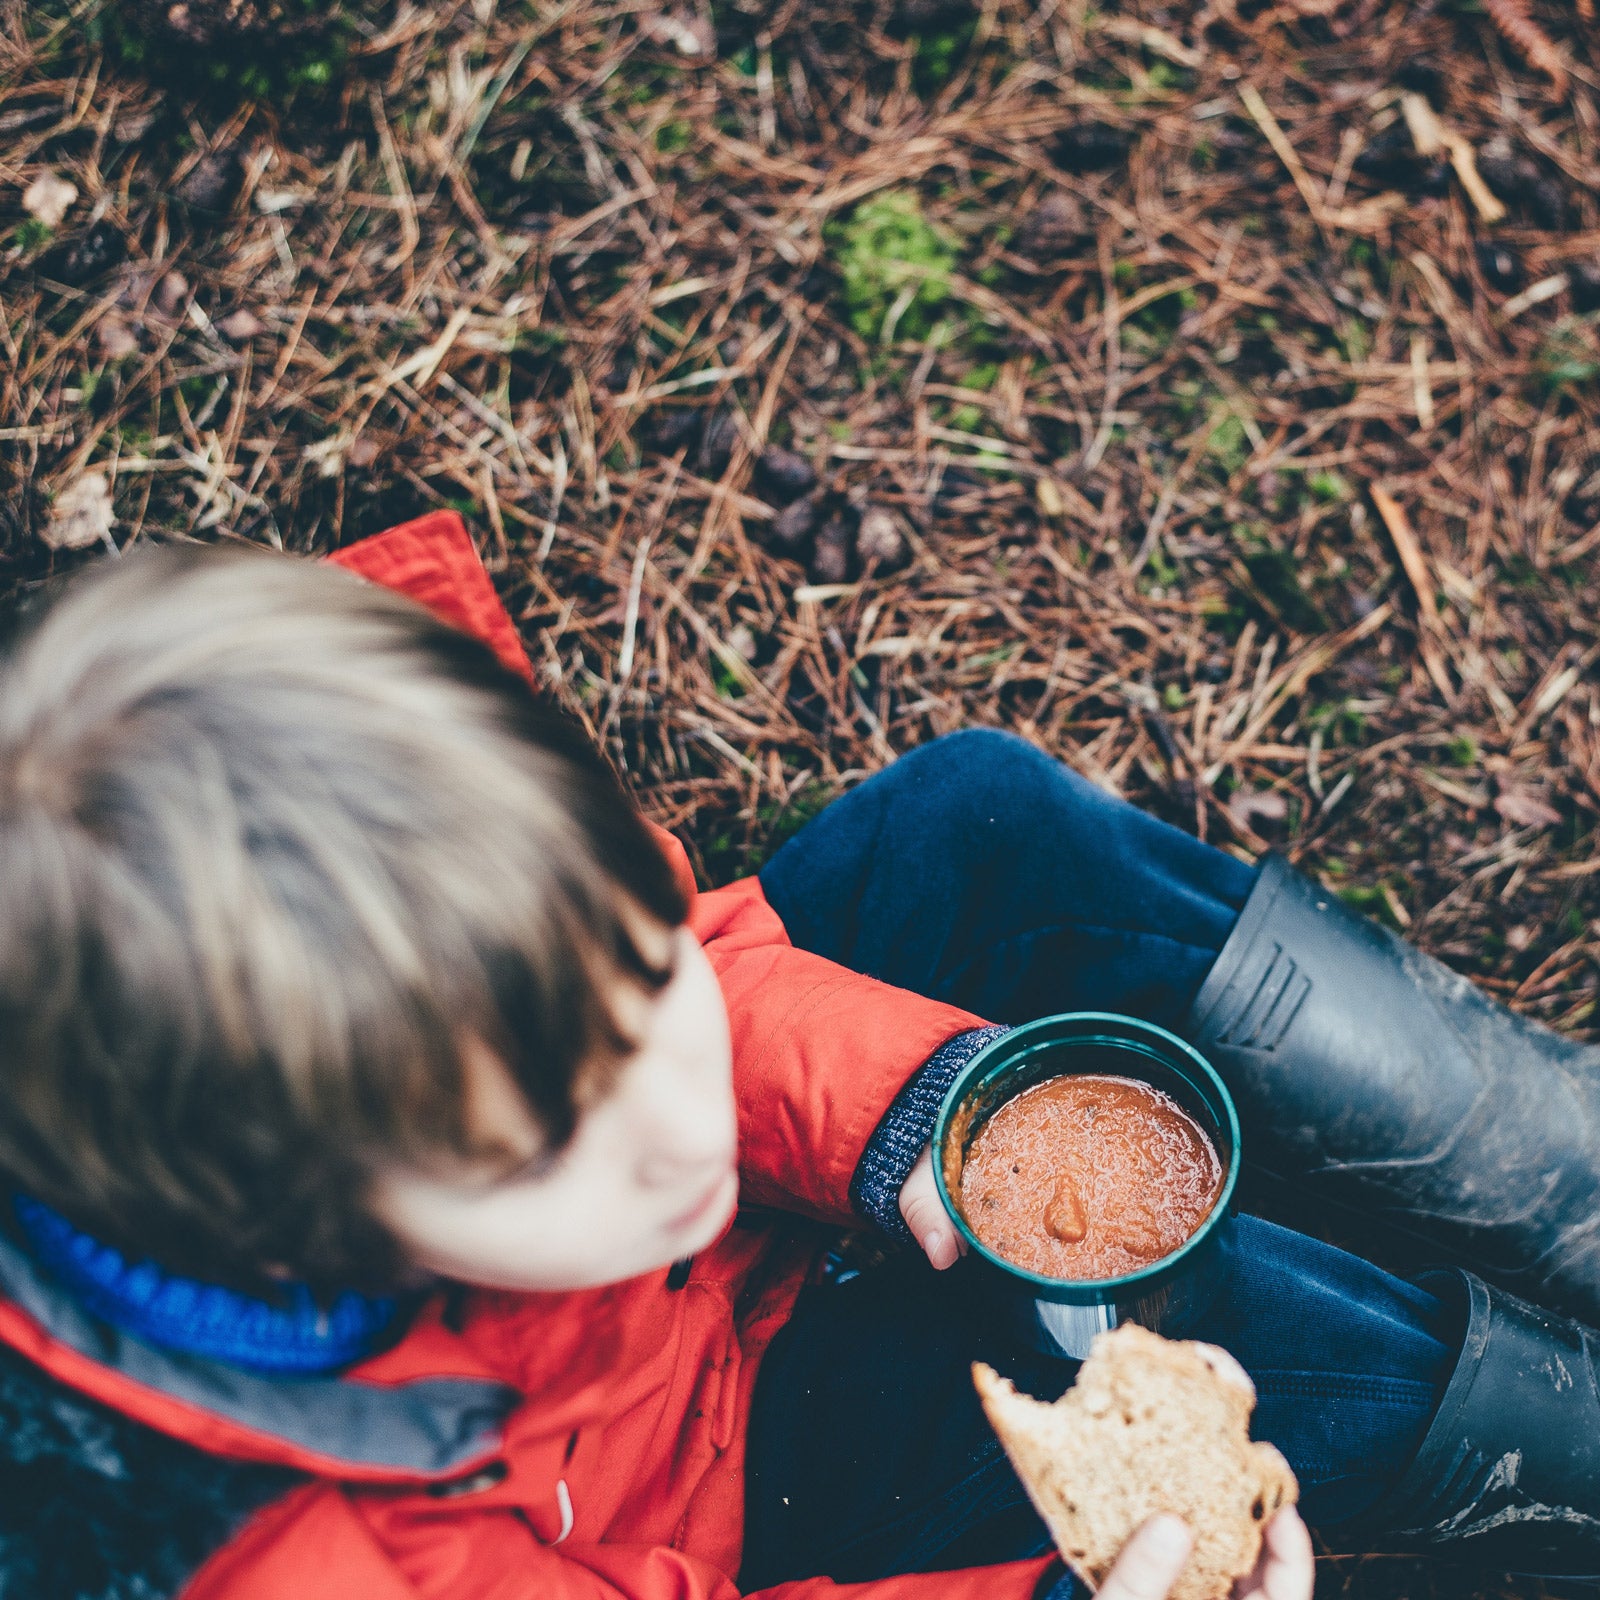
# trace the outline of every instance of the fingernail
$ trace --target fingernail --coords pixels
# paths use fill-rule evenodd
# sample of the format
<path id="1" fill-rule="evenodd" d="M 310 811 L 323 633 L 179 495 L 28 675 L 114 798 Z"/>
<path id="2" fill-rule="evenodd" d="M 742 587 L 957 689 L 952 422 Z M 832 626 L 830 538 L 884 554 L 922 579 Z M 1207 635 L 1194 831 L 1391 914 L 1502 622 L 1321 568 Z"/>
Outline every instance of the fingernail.
<path id="1" fill-rule="evenodd" d="M 1187 1527 L 1179 1518 L 1163 1514 L 1152 1519 L 1147 1533 L 1153 1552 L 1164 1558 L 1176 1560 L 1188 1553 L 1192 1539 Z"/>
<path id="2" fill-rule="evenodd" d="M 940 1230 L 934 1229 L 927 1234 L 925 1247 L 930 1259 L 936 1260 L 942 1255 L 946 1240 L 946 1235 Z"/>

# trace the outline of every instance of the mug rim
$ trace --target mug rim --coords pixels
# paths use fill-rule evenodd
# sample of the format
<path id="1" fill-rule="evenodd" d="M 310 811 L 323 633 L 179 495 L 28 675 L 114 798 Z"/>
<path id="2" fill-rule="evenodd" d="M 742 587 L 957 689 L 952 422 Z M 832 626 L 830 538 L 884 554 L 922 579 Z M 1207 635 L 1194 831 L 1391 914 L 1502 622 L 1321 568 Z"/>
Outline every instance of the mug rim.
<path id="1" fill-rule="evenodd" d="M 1085 1303 L 1102 1304 L 1139 1298 L 1177 1275 L 1189 1257 L 1203 1247 L 1229 1215 L 1242 1164 L 1240 1124 L 1232 1096 L 1212 1065 L 1191 1044 L 1156 1024 L 1117 1012 L 1082 1011 L 1056 1014 L 1020 1025 L 982 1047 L 965 1065 L 945 1093 L 936 1118 L 932 1138 L 933 1167 L 937 1191 L 945 1211 L 971 1251 L 995 1267 L 1034 1289 L 1041 1298 L 1060 1298 L 1063 1291 L 1076 1291 L 1092 1297 Z M 1082 1279 L 1060 1278 L 1032 1272 L 996 1253 L 977 1238 L 945 1184 L 943 1152 L 952 1119 L 970 1087 L 999 1058 L 1022 1046 L 1024 1060 L 1034 1043 L 1079 1043 L 1134 1044 L 1136 1040 L 1179 1053 L 1200 1075 L 1221 1108 L 1231 1148 L 1223 1185 L 1212 1208 L 1192 1235 L 1175 1250 L 1135 1272 L 1109 1278 Z M 1051 1038 L 1066 1026 L 1066 1037 Z M 1054 1076 L 1090 1075 L 1065 1072 Z"/>

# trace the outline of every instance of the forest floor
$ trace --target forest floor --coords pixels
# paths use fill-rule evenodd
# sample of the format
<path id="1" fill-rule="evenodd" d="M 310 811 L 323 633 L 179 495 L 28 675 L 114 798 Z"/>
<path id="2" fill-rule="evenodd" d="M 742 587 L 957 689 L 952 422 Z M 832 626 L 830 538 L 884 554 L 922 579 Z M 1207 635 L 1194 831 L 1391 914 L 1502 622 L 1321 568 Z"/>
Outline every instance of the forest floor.
<path id="1" fill-rule="evenodd" d="M 1600 38 L 1582 0 L 1540 0 L 1531 61 L 1511 0 L 1216 0 L 1199 10 L 1147 0 L 573 0 L 188 6 L 189 39 L 165 29 L 157 1 L 0 4 L 0 593 L 23 596 L 54 572 L 144 538 L 241 539 L 319 553 L 440 505 L 467 517 L 549 690 L 585 722 L 655 818 L 684 834 L 708 883 L 747 872 L 831 798 L 902 751 L 964 725 L 1004 726 L 1190 831 L 1250 859 L 1271 846 L 1525 1013 L 1594 1039 L 1600 973 Z M 1537 1595 L 1540 1587 L 1384 1557 L 1326 1561 L 1319 1596 Z"/>

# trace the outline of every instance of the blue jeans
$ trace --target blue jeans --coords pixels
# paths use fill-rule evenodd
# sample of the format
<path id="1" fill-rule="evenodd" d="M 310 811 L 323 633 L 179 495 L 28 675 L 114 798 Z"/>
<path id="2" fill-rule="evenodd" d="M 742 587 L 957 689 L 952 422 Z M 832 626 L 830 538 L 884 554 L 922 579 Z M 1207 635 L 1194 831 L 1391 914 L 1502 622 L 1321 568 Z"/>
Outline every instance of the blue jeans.
<path id="1" fill-rule="evenodd" d="M 760 879 L 795 944 L 894 984 L 1008 1023 L 1073 1009 L 1123 1010 L 1170 1026 L 1180 1022 L 1251 890 L 1255 870 L 1136 810 L 1008 734 L 978 730 L 948 736 L 908 755 L 834 804 L 775 855 Z M 842 1580 L 980 1564 L 1044 1550 L 1049 1542 L 975 1403 L 968 1367 L 983 1358 L 1041 1397 L 1068 1387 L 1076 1365 L 1016 1348 L 985 1318 L 962 1265 L 943 1275 L 908 1257 L 859 1276 L 809 1289 L 763 1363 L 750 1430 L 745 1578 L 751 1586 L 820 1573 Z M 1241 1217 L 1227 1280 L 1194 1335 L 1228 1348 L 1252 1375 L 1260 1395 L 1252 1431 L 1280 1447 L 1300 1478 L 1304 1515 L 1325 1527 L 1375 1510 L 1420 1443 L 1457 1353 L 1457 1340 L 1437 1299 L 1349 1253 L 1254 1217 Z"/>

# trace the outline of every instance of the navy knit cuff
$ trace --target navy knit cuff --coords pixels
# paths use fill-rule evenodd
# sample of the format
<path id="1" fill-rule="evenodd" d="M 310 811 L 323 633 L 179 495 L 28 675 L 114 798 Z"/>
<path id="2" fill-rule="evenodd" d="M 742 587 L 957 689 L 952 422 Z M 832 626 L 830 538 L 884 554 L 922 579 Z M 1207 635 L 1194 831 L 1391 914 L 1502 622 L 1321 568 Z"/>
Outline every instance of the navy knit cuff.
<path id="1" fill-rule="evenodd" d="M 1011 1030 L 1006 1026 L 988 1026 L 959 1034 L 942 1045 L 904 1086 L 871 1136 L 849 1186 L 853 1209 L 895 1239 L 909 1243 L 913 1238 L 899 1211 L 900 1191 L 930 1137 L 944 1096 L 958 1075 L 978 1051 Z"/>

